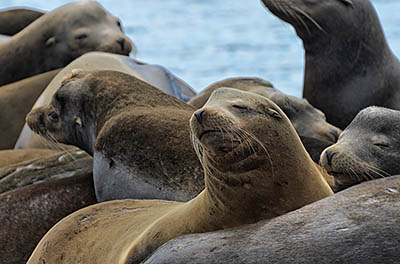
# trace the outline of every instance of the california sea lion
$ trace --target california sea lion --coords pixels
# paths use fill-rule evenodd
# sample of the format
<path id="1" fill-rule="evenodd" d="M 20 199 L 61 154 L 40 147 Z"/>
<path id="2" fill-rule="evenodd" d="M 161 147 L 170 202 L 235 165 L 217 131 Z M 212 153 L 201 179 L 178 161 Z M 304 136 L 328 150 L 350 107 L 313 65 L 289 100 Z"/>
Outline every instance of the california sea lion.
<path id="1" fill-rule="evenodd" d="M 23 29 L 38 18 L 44 14 L 44 12 L 35 9 L 23 8 L 10 8 L 8 9 L 4 9 L 0 11 L 0 34 L 8 35 L 11 36 L 17 33 Z"/>
<path id="2" fill-rule="evenodd" d="M 114 70 L 126 73 L 146 82 L 179 99 L 186 101 L 196 94 L 190 86 L 163 67 L 158 65 L 143 63 L 127 56 L 123 56 L 119 55 L 101 52 L 90 52 L 82 56 L 75 60 L 63 69 L 51 82 L 35 104 L 34 107 L 43 106 L 49 104 L 54 94 L 59 87 L 60 83 L 66 76 L 70 75 L 72 70 L 76 69 L 91 70 Z M 45 147 L 39 137 L 32 132 L 26 124 L 16 144 L 15 148 L 40 148 Z"/>
<path id="3" fill-rule="evenodd" d="M 344 130 L 337 143 L 329 147 L 322 153 L 320 163 L 330 174 L 334 176 L 336 190 L 340 190 L 361 182 L 389 176 L 399 174 L 400 170 L 400 111 L 388 109 L 380 107 L 368 107 L 360 112 L 345 130 Z"/>
<path id="4" fill-rule="evenodd" d="M 0 42 L 0 64 L 8 66 L 0 68 L 0 85 L 2 85 L 26 78 L 44 72 L 63 67 L 74 59 L 87 52 L 96 50 L 127 55 L 131 52 L 133 45 L 129 39 L 123 34 L 119 20 L 103 9 L 101 5 L 93 1 L 83 1 L 79 2 L 71 3 L 56 9 L 42 16 L 8 40 Z"/>
<path id="5" fill-rule="evenodd" d="M 143 263 L 146 264 L 184 264 L 188 263 L 195 264 L 211 263 L 226 264 L 249 264 L 272 263 L 276 264 L 334 263 L 359 264 L 398 263 L 399 259 L 400 235 L 400 176 L 376 180 L 355 186 L 332 196 L 271 220 L 261 221 L 259 223 L 211 233 L 187 235 L 167 242 Z"/>
<path id="6" fill-rule="evenodd" d="M 194 110 L 191 106 L 134 77 L 124 73 L 115 71 L 101 71 L 85 72 L 79 71 L 74 73 L 63 81 L 61 86 L 55 94 L 50 104 L 33 109 L 27 118 L 27 122 L 34 132 L 61 143 L 74 145 L 94 156 L 94 178 L 96 194 L 99 201 L 128 198 L 147 198 L 186 201 L 197 195 L 203 188 L 203 175 L 201 166 L 191 145 L 188 121 Z"/>
<path id="7" fill-rule="evenodd" d="M 30 185 L 0 194 L 0 219 L 1 223 L 0 230 L 0 263 L 9 264 L 15 264 L 26 263 L 36 245 L 47 231 L 62 218 L 79 209 L 90 205 L 96 203 L 91 172 L 88 173 L 62 179 L 51 180 L 46 182 Z"/>
<path id="8" fill-rule="evenodd" d="M 311 104 L 325 113 L 329 122 L 343 129 L 347 126 L 360 110 L 373 105 L 383 106 L 394 109 L 400 109 L 400 63 L 394 55 L 388 45 L 378 17 L 375 10 L 369 0 L 328 0 L 322 1 L 290 0 L 263 0 L 264 5 L 277 17 L 291 24 L 295 29 L 298 36 L 302 39 L 305 52 L 305 66 L 303 95 Z"/>
<path id="9" fill-rule="evenodd" d="M 93 170 L 93 160 L 87 153 L 74 147 L 67 150 L 68 151 L 35 149 L 17 150 L 6 150 L 0 151 L 0 164 L 7 160 L 9 165 L 3 165 L 0 169 L 0 193 L 28 185 L 34 184 L 49 180 L 82 175 L 91 174 Z"/>
<path id="10" fill-rule="evenodd" d="M 256 93 L 266 97 L 270 99 L 282 109 L 288 117 L 301 137 L 305 137 L 314 138 L 318 140 L 327 141 L 332 143 L 336 142 L 341 130 L 328 123 L 324 114 L 319 110 L 315 108 L 305 99 L 301 99 L 287 95 L 274 88 L 272 84 L 269 82 L 259 78 L 240 77 L 238 78 L 231 78 L 216 82 L 206 88 L 200 93 L 192 98 L 188 103 L 197 108 L 202 107 L 206 102 L 212 92 L 216 89 L 222 87 L 229 87 Z"/>
<path id="11" fill-rule="evenodd" d="M 56 224 L 41 240 L 27 263 L 34 263 L 139 263 L 162 244 L 175 237 L 185 234 L 212 231 L 255 222 L 262 219 L 273 218 L 333 194 L 331 190 L 304 149 L 292 125 L 283 112 L 271 101 L 258 95 L 233 89 L 218 89 L 210 98 L 206 105 L 191 116 L 190 124 L 194 144 L 205 171 L 205 188 L 197 197 L 186 203 L 155 201 L 126 200 L 106 202 L 77 211 Z"/>
<path id="12" fill-rule="evenodd" d="M 60 70 L 55 70 L 30 77 L 23 80 L 8 84 L 0 87 L 0 149 L 13 149 L 24 125 L 26 116 L 32 108 L 36 100 L 54 77 Z"/>

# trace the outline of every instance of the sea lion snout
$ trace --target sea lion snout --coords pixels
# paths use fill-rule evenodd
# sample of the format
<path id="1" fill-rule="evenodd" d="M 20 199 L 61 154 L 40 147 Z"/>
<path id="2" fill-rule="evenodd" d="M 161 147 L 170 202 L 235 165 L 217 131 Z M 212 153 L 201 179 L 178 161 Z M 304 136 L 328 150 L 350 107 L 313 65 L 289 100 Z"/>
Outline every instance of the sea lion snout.
<path id="1" fill-rule="evenodd" d="M 202 117 L 205 111 L 201 109 L 197 111 L 194 113 L 194 115 L 199 123 L 202 124 L 203 122 L 203 117 Z"/>
<path id="2" fill-rule="evenodd" d="M 40 134 L 41 131 L 43 126 L 44 126 L 43 107 L 38 107 L 31 110 L 26 117 L 26 122 L 28 125 L 35 133 Z"/>

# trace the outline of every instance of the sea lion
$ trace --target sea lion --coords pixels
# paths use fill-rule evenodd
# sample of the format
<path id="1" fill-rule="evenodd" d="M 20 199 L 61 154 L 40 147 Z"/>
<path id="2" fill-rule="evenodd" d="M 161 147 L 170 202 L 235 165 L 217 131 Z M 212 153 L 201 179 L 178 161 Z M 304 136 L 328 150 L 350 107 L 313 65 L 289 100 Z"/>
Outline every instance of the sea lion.
<path id="1" fill-rule="evenodd" d="M 77 71 L 65 79 L 49 104 L 44 106 L 33 109 L 27 118 L 27 122 L 33 131 L 64 144 L 71 144 L 84 150 L 94 157 L 94 182 L 98 201 L 129 198 L 147 198 L 186 201 L 197 195 L 204 187 L 202 168 L 191 145 L 188 121 L 194 110 L 191 106 L 134 77 L 124 73 L 115 71 L 95 71 L 91 72 Z"/>
<path id="2" fill-rule="evenodd" d="M 90 52 L 82 56 L 75 60 L 63 69 L 52 81 L 37 101 L 33 107 L 43 106 L 49 104 L 54 94 L 57 90 L 61 81 L 75 69 L 90 70 L 114 70 L 123 72 L 131 75 L 154 86 L 171 95 L 181 100 L 186 101 L 196 93 L 193 90 L 190 86 L 163 67 L 158 65 L 144 63 L 129 57 L 113 54 L 101 52 Z M 26 124 L 15 146 L 17 148 L 41 148 L 45 147 L 39 137 L 32 132 Z"/>
<path id="3" fill-rule="evenodd" d="M 305 99 L 301 99 L 287 95 L 274 88 L 274 86 L 269 82 L 259 78 L 245 77 L 240 77 L 236 78 L 230 78 L 219 81 L 207 87 L 200 93 L 192 98 L 188 103 L 189 104 L 197 108 L 202 107 L 206 102 L 212 92 L 216 89 L 222 87 L 228 87 L 240 89 L 240 90 L 253 92 L 266 97 L 270 99 L 282 109 L 291 121 L 299 135 L 302 137 L 314 138 L 318 140 L 327 141 L 334 143 L 336 142 L 341 130 L 328 123 L 324 114 L 319 110 L 315 108 Z"/>
<path id="4" fill-rule="evenodd" d="M 388 45 L 378 17 L 374 8 L 369 0 L 335 0 L 317 1 L 295 0 L 263 0 L 264 5 L 276 16 L 294 27 L 298 36 L 302 39 L 305 52 L 305 66 L 303 95 L 311 104 L 325 113 L 327 117 L 327 121 L 343 129 L 347 126 L 360 110 L 372 105 L 383 106 L 394 109 L 400 109 L 400 64 Z"/>
<path id="5" fill-rule="evenodd" d="M 44 12 L 39 10 L 27 8 L 11 8 L 7 9 L 0 10 L 0 34 L 8 35 L 11 36 L 17 33 L 23 29 L 38 18 L 44 14 Z"/>
<path id="6" fill-rule="evenodd" d="M 24 125 L 26 116 L 32 108 L 36 100 L 54 77 L 60 70 L 54 70 L 52 71 L 41 74 L 0 87 L 0 149 L 10 149 L 14 148 L 15 144 Z"/>
<path id="7" fill-rule="evenodd" d="M 0 67 L 0 85 L 2 85 L 20 80 L 41 73 L 63 67 L 74 59 L 87 52 L 96 50 L 127 55 L 131 52 L 133 45 L 129 38 L 123 34 L 119 20 L 103 9 L 101 5 L 93 1 L 82 1 L 68 4 L 52 11 L 42 16 L 8 40 L 4 41 L 0 41 L 0 64 L 8 67 Z"/>
<path id="8" fill-rule="evenodd" d="M 262 219 L 273 218 L 333 194 L 331 190 L 304 149 L 292 125 L 283 112 L 271 100 L 255 94 L 234 89 L 219 89 L 213 93 L 205 106 L 194 113 L 190 120 L 190 125 L 194 146 L 204 167 L 205 188 L 198 196 L 186 203 L 155 201 L 126 200 L 106 202 L 77 211 L 56 224 L 41 240 L 27 263 L 139 263 L 162 244 L 173 238 L 184 234 L 205 232 L 253 223 Z"/>
<path id="9" fill-rule="evenodd" d="M 0 151 L 0 162 L 9 161 L 9 165 L 0 167 L 0 193 L 28 185 L 45 181 L 52 179 L 62 178 L 82 175 L 91 174 L 93 170 L 93 160 L 88 154 L 74 147 L 65 151 L 47 150 L 40 149 L 14 150 L 6 150 Z"/>
<path id="10" fill-rule="evenodd" d="M 91 172 L 77 176 L 74 176 L 62 179 L 50 180 L 46 182 L 30 185 L 0 194 L 0 219 L 1 223 L 0 232 L 0 263 L 15 264 L 26 263 L 36 245 L 47 231 L 62 218 L 79 209 L 90 205 L 96 203 Z"/>
<path id="11" fill-rule="evenodd" d="M 202 234 L 187 235 L 170 241 L 165 244 L 142 264 L 184 264 L 188 263 L 195 264 L 211 263 L 226 264 L 250 264 L 271 263 L 278 264 L 297 263 L 338 263 L 355 264 L 398 263 L 399 259 L 400 235 L 400 176 L 362 183 L 332 196 L 271 220 L 261 221 L 256 224 L 239 227 L 228 230 Z"/>
<path id="12" fill-rule="evenodd" d="M 360 112 L 345 130 L 344 130 L 337 143 L 324 150 L 321 156 L 320 163 L 329 173 L 334 176 L 336 190 L 340 190 L 361 182 L 389 176 L 392 175 L 400 174 L 400 111 L 388 109 L 380 107 L 368 107 Z"/>

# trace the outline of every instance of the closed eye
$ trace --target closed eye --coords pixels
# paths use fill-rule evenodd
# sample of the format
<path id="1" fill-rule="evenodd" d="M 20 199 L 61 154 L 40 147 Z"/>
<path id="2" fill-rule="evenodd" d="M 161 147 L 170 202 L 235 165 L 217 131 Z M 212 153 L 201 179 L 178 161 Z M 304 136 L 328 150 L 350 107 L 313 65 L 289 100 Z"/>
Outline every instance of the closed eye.
<path id="1" fill-rule="evenodd" d="M 249 107 L 238 105 L 232 105 L 232 107 L 237 109 L 242 110 L 250 111 L 252 109 L 247 108 Z"/>
<path id="2" fill-rule="evenodd" d="M 374 143 L 375 146 L 382 148 L 386 148 L 390 147 L 390 145 L 385 143 Z"/>
<path id="3" fill-rule="evenodd" d="M 88 37 L 88 35 L 86 34 L 81 34 L 77 36 L 74 38 L 77 40 L 82 40 Z"/>

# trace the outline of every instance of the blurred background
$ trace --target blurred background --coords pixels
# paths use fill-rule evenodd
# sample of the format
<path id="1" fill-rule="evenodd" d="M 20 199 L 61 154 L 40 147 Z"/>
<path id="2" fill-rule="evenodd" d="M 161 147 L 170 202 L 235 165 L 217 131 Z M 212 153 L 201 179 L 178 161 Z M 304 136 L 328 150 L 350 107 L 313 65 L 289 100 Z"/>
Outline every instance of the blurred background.
<path id="1" fill-rule="evenodd" d="M 228 77 L 247 76 L 256 76 L 270 81 L 279 89 L 289 94 L 301 97 L 302 91 L 304 55 L 301 42 L 297 37 L 292 27 L 276 18 L 263 7 L 260 0 L 237 0 L 233 1 L 219 0 L 98 0 L 110 12 L 121 19 L 125 32 L 136 44 L 138 52 L 136 57 L 140 60 L 150 63 L 163 65 L 190 84 L 195 90 L 199 91 L 211 83 Z M 400 56 L 400 0 L 372 0 L 380 18 L 390 45 L 396 55 Z M 0 0 L 0 8 L 23 6 L 49 11 L 71 1 L 67 0 Z"/>

